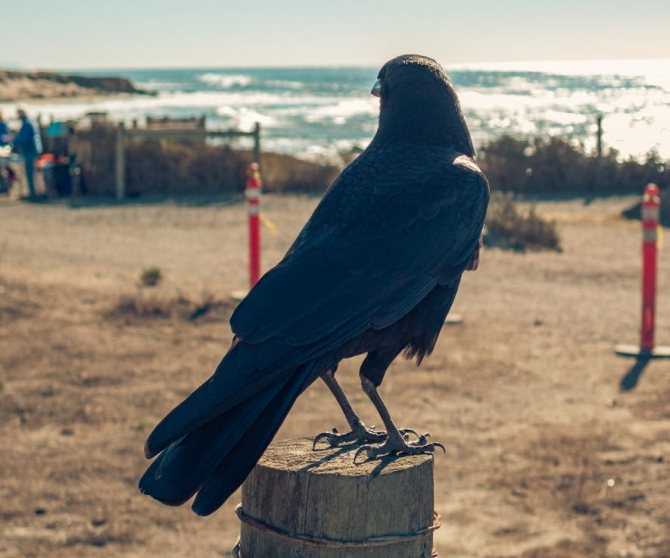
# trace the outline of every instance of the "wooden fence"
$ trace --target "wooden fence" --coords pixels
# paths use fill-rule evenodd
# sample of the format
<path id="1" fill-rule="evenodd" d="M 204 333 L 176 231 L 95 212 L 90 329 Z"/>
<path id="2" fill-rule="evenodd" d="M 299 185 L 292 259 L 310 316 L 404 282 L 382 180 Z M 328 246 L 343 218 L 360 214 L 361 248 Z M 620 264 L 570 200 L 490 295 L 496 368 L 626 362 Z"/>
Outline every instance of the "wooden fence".
<path id="1" fill-rule="evenodd" d="M 115 150 L 115 177 L 116 199 L 122 199 L 126 198 L 125 170 L 126 166 L 125 147 L 127 139 L 190 140 L 204 141 L 208 138 L 234 139 L 247 137 L 253 139 L 253 157 L 260 167 L 261 151 L 261 128 L 260 123 L 256 123 L 253 130 L 247 132 L 235 129 L 219 130 L 208 130 L 200 126 L 190 128 L 178 127 L 140 128 L 135 125 L 128 129 L 123 123 L 119 123 L 116 129 Z"/>

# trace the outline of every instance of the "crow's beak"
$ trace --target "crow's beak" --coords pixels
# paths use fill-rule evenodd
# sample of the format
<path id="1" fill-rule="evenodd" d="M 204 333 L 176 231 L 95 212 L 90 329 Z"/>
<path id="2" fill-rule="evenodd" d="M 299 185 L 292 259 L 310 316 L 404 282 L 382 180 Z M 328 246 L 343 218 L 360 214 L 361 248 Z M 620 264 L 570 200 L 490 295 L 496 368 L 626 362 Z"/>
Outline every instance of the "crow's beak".
<path id="1" fill-rule="evenodd" d="M 376 97 L 381 97 L 381 92 L 382 88 L 381 81 L 378 79 L 373 86 L 372 90 L 371 91 L 371 95 L 375 96 Z"/>

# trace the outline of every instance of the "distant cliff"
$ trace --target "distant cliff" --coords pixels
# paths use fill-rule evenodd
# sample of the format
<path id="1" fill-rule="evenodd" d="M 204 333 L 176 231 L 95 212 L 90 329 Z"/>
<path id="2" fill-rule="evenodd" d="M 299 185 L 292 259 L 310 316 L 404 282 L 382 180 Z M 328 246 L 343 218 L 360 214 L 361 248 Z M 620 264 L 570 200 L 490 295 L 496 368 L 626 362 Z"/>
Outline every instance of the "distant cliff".
<path id="1" fill-rule="evenodd" d="M 137 88 L 130 80 L 118 77 L 91 77 L 42 71 L 30 71 L 0 70 L 0 101 L 18 101 L 30 99 L 45 99 L 100 95 L 131 94 L 151 94 L 150 92 Z"/>

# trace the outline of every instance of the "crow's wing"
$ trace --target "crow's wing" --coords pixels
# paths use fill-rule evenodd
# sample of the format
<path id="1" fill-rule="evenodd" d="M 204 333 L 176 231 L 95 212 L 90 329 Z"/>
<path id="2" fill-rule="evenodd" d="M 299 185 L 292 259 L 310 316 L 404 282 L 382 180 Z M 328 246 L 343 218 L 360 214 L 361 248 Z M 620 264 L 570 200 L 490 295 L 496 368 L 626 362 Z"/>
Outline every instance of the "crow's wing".
<path id="1" fill-rule="evenodd" d="M 147 441 L 146 454 L 154 456 L 172 443 L 272 386 L 280 389 L 299 366 L 327 354 L 370 328 L 382 328 L 397 321 L 417 304 L 439 283 L 450 283 L 461 274 L 478 243 L 488 199 L 488 185 L 474 164 L 439 150 L 416 151 L 416 146 L 410 146 L 411 161 L 404 150 L 368 150 L 343 172 L 326 195 L 283 260 L 266 274 L 235 311 L 231 320 L 234 332 L 243 342 L 235 343 L 209 379 L 160 422 Z M 253 413 L 253 407 L 245 408 L 245 414 Z"/>
<path id="2" fill-rule="evenodd" d="M 322 349 L 332 348 L 370 328 L 380 329 L 400 319 L 438 284 L 449 282 L 462 273 L 479 241 L 489 196 L 488 183 L 474 163 L 465 157 L 438 148 L 418 150 L 415 145 L 368 150 L 344 171 L 329 190 L 283 260 L 265 275 L 238 307 L 231 318 L 232 331 L 242 340 L 254 344 L 271 339 L 294 346 L 317 345 Z"/>

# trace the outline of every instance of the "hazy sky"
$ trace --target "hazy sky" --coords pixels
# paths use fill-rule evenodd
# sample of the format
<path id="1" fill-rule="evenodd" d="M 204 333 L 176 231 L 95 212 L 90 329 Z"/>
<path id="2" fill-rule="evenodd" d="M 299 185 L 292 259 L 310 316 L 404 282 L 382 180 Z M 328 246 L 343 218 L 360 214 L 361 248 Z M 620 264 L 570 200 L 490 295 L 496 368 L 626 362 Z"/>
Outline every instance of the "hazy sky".
<path id="1" fill-rule="evenodd" d="M 444 63 L 493 61 L 636 58 L 670 57 L 670 1 L 649 0 L 638 2 L 611 0 L 485 0 L 456 2 L 447 0 L 341 0 L 329 2 L 314 0 L 247 0 L 239 3 L 222 0 L 65 0 L 57 3 L 52 0 L 0 0 L 0 64 L 47 68 L 211 66 L 340 65 L 377 65 L 389 57 L 406 52 L 418 52 L 432 56 Z"/>

